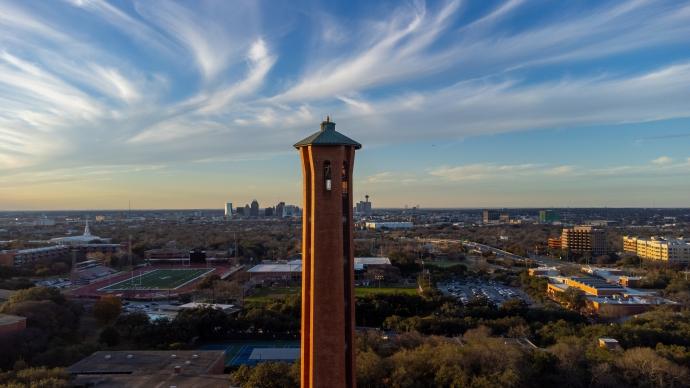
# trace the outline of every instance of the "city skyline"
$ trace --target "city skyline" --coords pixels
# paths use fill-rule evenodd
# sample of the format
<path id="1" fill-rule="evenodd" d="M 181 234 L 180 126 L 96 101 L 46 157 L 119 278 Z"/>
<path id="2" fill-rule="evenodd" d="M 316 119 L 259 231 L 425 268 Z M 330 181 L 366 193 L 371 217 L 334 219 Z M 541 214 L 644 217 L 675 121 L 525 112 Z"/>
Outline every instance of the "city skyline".
<path id="1" fill-rule="evenodd" d="M 475 208 L 484 207 L 690 207 L 690 55 L 685 48 L 690 41 L 690 4 L 654 2 L 589 2 L 565 5 L 512 0 L 481 2 L 335 2 L 327 4 L 284 2 L 201 2 L 188 9 L 184 3 L 137 1 L 117 3 L 75 0 L 56 3 L 0 1 L 0 138 L 0 201 L 0 210 L 117 209 L 159 209 L 222 208 L 224 203 L 300 203 L 299 159 L 291 148 L 294 140 L 312 133 L 329 113 L 340 129 L 366 145 L 358 154 L 354 200 L 370 195 L 375 207 Z"/>

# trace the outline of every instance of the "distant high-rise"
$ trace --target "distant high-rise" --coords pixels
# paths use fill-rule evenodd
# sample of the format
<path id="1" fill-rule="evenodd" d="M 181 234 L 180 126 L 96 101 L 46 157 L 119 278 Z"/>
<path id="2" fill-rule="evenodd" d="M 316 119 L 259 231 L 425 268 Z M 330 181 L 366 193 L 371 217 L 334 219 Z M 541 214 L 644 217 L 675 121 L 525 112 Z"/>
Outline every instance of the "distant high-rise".
<path id="1" fill-rule="evenodd" d="M 294 145 L 301 155 L 303 176 L 304 214 L 302 220 L 302 264 L 301 383 L 302 388 L 321 387 L 355 387 L 354 312 L 354 257 L 352 213 L 353 209 L 352 188 L 353 167 L 355 152 L 361 145 L 335 130 L 335 124 L 328 119 L 321 124 L 321 130 Z"/>
<path id="2" fill-rule="evenodd" d="M 280 218 L 285 217 L 285 203 L 283 202 L 281 202 L 277 204 L 275 208 L 275 215 Z"/>
<path id="3" fill-rule="evenodd" d="M 492 224 L 499 223 L 501 214 L 499 211 L 495 210 L 491 210 L 485 209 L 487 210 L 483 210 L 483 216 L 482 218 L 483 224 Z"/>
<path id="4" fill-rule="evenodd" d="M 259 204 L 257 200 L 253 200 L 251 204 L 250 213 L 249 213 L 251 217 L 258 217 L 260 212 L 259 209 Z"/>
<path id="5" fill-rule="evenodd" d="M 539 213 L 539 222 L 542 224 L 549 224 L 560 221 L 560 214 L 553 210 L 548 209 L 550 210 L 540 210 Z"/>
<path id="6" fill-rule="evenodd" d="M 370 201 L 369 200 L 369 194 L 365 195 L 365 201 L 361 201 L 357 203 L 355 207 L 355 211 L 358 215 L 365 216 L 370 216 L 372 213 L 372 205 Z"/>
<path id="7" fill-rule="evenodd" d="M 251 209 L 249 205 L 247 203 L 244 208 L 243 214 L 245 218 L 251 216 Z"/>
<path id="8" fill-rule="evenodd" d="M 231 219 L 233 216 L 233 206 L 232 202 L 227 202 L 225 205 L 225 215 L 226 219 Z"/>
<path id="9" fill-rule="evenodd" d="M 274 208 L 272 207 L 266 207 L 264 211 L 264 216 L 267 217 L 273 217 L 274 215 Z"/>

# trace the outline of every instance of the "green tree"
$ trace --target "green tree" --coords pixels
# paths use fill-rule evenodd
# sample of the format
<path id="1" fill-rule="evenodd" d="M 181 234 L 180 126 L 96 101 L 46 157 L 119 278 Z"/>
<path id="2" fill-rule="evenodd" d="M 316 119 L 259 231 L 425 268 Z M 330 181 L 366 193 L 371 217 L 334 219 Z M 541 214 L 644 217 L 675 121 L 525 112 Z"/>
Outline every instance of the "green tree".
<path id="1" fill-rule="evenodd" d="M 93 314 L 97 321 L 102 325 L 110 324 L 116 320 L 120 314 L 122 310 L 122 306 L 121 302 L 119 298 L 114 296 L 103 296 L 94 304 L 93 309 Z"/>
<path id="2" fill-rule="evenodd" d="M 99 342 L 105 344 L 110 347 L 118 345 L 120 341 L 120 335 L 118 331 L 112 326 L 106 326 L 101 332 L 99 338 Z"/>
<path id="3" fill-rule="evenodd" d="M 387 367 L 383 359 L 373 351 L 369 350 L 362 352 L 358 352 L 356 356 L 357 378 L 357 386 L 365 388 L 372 388 L 384 386 L 383 382 L 387 372 Z"/>
<path id="4" fill-rule="evenodd" d="M 30 368 L 17 370 L 4 373 L 0 373 L 0 386 L 5 387 L 17 388 L 21 387 L 42 388 L 54 388 L 67 387 L 69 377 L 65 370 L 60 368 L 51 368 L 40 367 L 38 368 Z"/>
<path id="5" fill-rule="evenodd" d="M 295 379 L 293 368 L 290 364 L 278 362 L 263 362 L 252 368 L 242 366 L 231 376 L 235 383 L 244 388 L 284 388 L 299 387 L 299 381 Z"/>

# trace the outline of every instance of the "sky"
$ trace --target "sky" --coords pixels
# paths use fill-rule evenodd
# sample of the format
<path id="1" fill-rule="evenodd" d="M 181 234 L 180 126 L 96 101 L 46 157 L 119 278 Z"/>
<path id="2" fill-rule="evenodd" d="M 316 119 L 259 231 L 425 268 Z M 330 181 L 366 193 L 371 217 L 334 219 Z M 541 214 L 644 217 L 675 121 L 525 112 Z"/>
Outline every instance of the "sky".
<path id="1" fill-rule="evenodd" d="M 280 201 L 299 204 L 301 185 L 300 157 L 291 145 L 314 132 L 329 114 L 340 131 L 363 144 L 355 160 L 355 201 L 369 194 L 375 207 L 686 207 L 690 206 L 690 2 L 676 1 L 339 1 L 196 1 L 0 0 L 0 210 L 102 209 L 147 208 L 222 208 L 226 200 L 241 206 L 256 198 L 264 208 Z"/>

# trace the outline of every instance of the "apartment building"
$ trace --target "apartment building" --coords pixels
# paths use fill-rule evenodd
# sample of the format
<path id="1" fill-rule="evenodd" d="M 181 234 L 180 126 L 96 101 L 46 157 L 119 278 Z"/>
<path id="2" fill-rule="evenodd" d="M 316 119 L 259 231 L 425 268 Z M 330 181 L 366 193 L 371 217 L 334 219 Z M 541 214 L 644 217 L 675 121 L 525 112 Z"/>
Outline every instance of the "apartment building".
<path id="1" fill-rule="evenodd" d="M 603 255 L 606 254 L 606 233 L 605 229 L 597 228 L 590 226 L 577 226 L 570 228 L 566 228 L 562 229 L 561 242 L 562 249 L 575 253 L 589 253 L 593 256 Z"/>
<path id="2" fill-rule="evenodd" d="M 690 242 L 684 239 L 677 239 L 661 237 L 652 237 L 648 239 L 639 238 L 631 236 L 623 236 L 623 242 L 624 252 L 633 253 L 642 259 L 663 261 L 671 263 L 686 263 L 690 262 Z"/>

